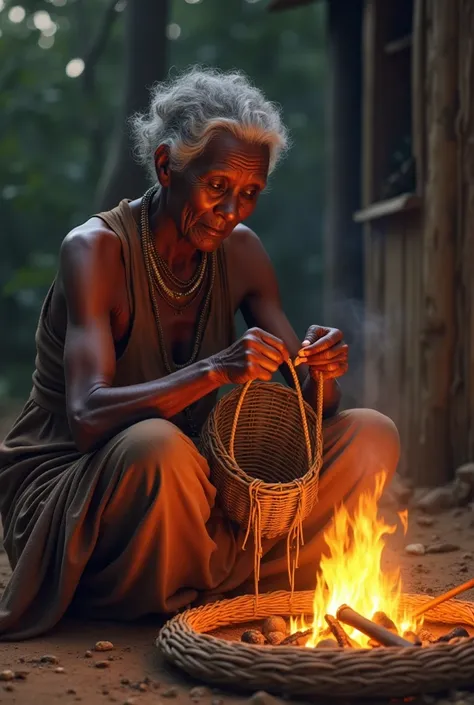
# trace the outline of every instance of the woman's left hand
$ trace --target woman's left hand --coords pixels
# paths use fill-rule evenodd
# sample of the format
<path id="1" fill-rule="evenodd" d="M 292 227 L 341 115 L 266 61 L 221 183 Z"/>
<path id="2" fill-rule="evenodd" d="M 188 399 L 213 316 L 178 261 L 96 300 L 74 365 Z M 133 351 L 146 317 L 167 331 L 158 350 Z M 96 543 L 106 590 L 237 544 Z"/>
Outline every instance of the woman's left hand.
<path id="1" fill-rule="evenodd" d="M 343 335 L 340 330 L 311 324 L 302 343 L 296 359 L 295 364 L 305 364 L 309 366 L 310 374 L 315 377 L 321 374 L 325 380 L 335 379 L 345 374 L 348 369 L 348 347 L 343 340 Z"/>

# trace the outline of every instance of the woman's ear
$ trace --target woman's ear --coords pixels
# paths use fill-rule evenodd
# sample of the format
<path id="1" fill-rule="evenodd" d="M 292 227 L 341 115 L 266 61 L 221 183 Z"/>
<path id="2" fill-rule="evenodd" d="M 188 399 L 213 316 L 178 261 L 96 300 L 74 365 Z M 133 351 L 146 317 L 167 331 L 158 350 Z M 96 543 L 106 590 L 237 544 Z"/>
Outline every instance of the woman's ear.
<path id="1" fill-rule="evenodd" d="M 156 150 L 154 158 L 157 177 L 158 181 L 163 188 L 169 187 L 170 173 L 169 163 L 170 159 L 169 149 L 168 145 L 161 144 Z"/>

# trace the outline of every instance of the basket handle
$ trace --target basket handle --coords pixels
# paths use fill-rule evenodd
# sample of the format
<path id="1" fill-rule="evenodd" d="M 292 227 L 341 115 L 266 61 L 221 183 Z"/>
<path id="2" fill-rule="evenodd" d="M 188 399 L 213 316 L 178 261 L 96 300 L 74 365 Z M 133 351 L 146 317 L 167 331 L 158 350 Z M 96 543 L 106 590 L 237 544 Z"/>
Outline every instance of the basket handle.
<path id="1" fill-rule="evenodd" d="M 311 443 L 305 409 L 303 396 L 300 383 L 292 362 L 288 358 L 287 364 L 294 381 L 294 386 L 298 401 L 308 457 L 308 467 L 312 467 L 313 459 Z M 253 380 L 249 380 L 244 385 L 236 407 L 230 436 L 229 451 L 231 457 L 235 462 L 234 447 L 235 437 L 239 418 L 242 406 L 247 392 Z M 316 441 L 320 447 L 321 443 L 322 405 L 323 390 L 322 387 L 323 379 L 320 374 L 318 377 L 318 388 L 317 411 L 316 409 L 318 423 L 317 436 Z"/>

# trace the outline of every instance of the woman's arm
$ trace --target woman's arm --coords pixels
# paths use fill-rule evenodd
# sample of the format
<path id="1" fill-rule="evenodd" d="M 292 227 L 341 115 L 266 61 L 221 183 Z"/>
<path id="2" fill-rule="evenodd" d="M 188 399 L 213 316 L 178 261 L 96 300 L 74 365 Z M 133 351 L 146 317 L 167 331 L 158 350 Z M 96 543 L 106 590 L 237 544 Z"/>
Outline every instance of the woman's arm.
<path id="1" fill-rule="evenodd" d="M 66 302 L 68 317 L 64 356 L 67 412 L 72 435 L 80 452 L 89 452 L 124 428 L 138 421 L 152 417 L 171 418 L 191 404 L 222 385 L 221 376 L 210 360 L 203 360 L 156 381 L 124 387 L 112 387 L 116 366 L 114 341 L 110 322 L 118 287 L 123 286 L 123 267 L 120 242 L 115 234 L 106 229 L 89 229 L 74 231 L 64 239 L 60 255 L 60 278 Z"/>

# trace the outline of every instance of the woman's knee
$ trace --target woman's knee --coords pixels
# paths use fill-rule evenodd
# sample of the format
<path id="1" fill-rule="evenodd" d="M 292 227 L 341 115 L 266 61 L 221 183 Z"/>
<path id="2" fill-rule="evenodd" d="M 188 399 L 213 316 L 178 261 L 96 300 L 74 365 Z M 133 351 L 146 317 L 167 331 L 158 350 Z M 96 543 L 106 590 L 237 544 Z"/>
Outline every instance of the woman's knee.
<path id="1" fill-rule="evenodd" d="M 398 429 L 391 418 L 373 409 L 354 409 L 345 412 L 350 423 L 353 436 L 353 442 L 357 444 L 359 453 L 366 461 L 383 469 L 390 475 L 396 470 L 400 455 L 400 439 Z"/>
<path id="2" fill-rule="evenodd" d="M 167 475 L 172 474 L 179 466 L 186 474 L 186 468 L 192 465 L 192 455 L 198 453 L 194 445 L 177 426 L 164 419 L 148 419 L 136 423 L 124 430 L 111 441 L 108 448 L 109 454 L 105 464 L 114 477 L 119 483 L 136 486 L 140 485 L 146 487 L 146 492 L 154 493 L 159 490 L 163 480 Z"/>
<path id="3" fill-rule="evenodd" d="M 186 447 L 190 441 L 177 426 L 164 419 L 146 419 L 135 424 L 122 432 L 120 439 L 126 465 L 149 464 L 160 465 L 162 462 L 186 451 Z"/>

